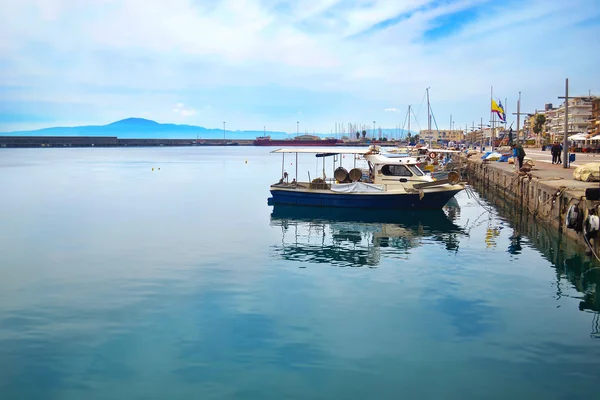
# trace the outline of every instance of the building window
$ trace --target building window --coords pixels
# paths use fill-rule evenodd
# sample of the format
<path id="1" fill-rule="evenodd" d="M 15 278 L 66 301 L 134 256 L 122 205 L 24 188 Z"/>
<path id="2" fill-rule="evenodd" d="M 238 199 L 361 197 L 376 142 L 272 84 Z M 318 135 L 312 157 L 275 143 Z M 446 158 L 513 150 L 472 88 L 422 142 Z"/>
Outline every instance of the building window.
<path id="1" fill-rule="evenodd" d="M 382 174 L 386 176 L 401 176 L 408 177 L 412 176 L 412 174 L 405 165 L 386 165 L 381 168 L 381 170 Z"/>

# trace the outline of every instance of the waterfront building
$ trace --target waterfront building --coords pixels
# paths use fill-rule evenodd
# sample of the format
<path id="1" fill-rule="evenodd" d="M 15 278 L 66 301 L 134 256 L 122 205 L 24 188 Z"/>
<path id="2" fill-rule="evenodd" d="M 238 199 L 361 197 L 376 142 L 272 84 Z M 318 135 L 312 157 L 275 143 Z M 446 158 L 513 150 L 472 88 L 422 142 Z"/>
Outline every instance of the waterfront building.
<path id="1" fill-rule="evenodd" d="M 592 101 L 592 106 L 590 122 L 590 134 L 595 135 L 600 134 L 600 97 L 595 97 Z"/>
<path id="2" fill-rule="evenodd" d="M 593 127 L 592 120 L 592 103 L 598 97 L 575 97 L 569 99 L 568 134 L 570 135 L 578 133 L 590 133 Z M 564 130 L 565 107 L 564 102 L 560 107 L 547 113 L 552 116 L 547 123 L 547 130 L 554 141 L 563 137 Z"/>
<path id="3" fill-rule="evenodd" d="M 426 142 L 430 142 L 435 143 L 439 141 L 444 142 L 460 142 L 464 141 L 465 137 L 464 130 L 421 130 L 419 134 L 420 139 L 424 140 Z"/>
<path id="4" fill-rule="evenodd" d="M 534 130 L 538 116 L 539 115 L 544 115 L 547 119 L 547 111 L 545 110 L 543 111 L 537 110 L 531 114 L 527 114 L 525 121 L 525 129 L 527 140 L 535 140 L 536 145 L 546 141 L 548 134 L 546 129 L 547 123 L 542 126 L 542 129 L 537 135 Z"/>
<path id="5" fill-rule="evenodd" d="M 547 104 L 545 108 L 546 121 L 545 126 L 545 130 L 552 144 L 555 140 L 559 140 L 559 136 L 555 136 L 559 133 L 557 130 L 559 125 L 559 121 L 557 121 L 558 112 L 558 108 L 552 107 L 552 104 Z"/>

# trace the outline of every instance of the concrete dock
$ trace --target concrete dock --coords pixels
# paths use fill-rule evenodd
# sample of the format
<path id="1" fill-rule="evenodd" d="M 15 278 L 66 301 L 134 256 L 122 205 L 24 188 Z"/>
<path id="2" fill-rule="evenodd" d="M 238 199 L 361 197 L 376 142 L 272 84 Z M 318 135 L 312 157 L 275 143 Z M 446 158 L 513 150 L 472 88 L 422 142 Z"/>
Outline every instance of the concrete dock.
<path id="1" fill-rule="evenodd" d="M 517 173 L 514 165 L 506 162 L 486 161 L 481 159 L 483 153 L 477 153 L 466 159 L 465 170 L 466 175 L 473 186 L 482 186 L 490 192 L 507 199 L 532 214 L 536 220 L 542 223 L 551 225 L 561 233 L 575 240 L 584 250 L 588 249 L 583 233 L 571 229 L 567 229 L 565 220 L 567 211 L 571 205 L 576 204 L 584 211 L 584 221 L 592 209 L 597 215 L 600 201 L 587 199 L 585 195 L 587 188 L 600 188 L 600 182 L 584 182 L 575 180 L 572 175 L 576 167 L 589 162 L 600 161 L 600 155 L 594 154 L 576 153 L 576 159 L 567 170 L 561 165 L 552 164 L 550 152 L 531 148 L 525 148 L 526 154 L 535 161 L 535 165 L 528 174 Z M 589 241 L 595 253 L 600 256 L 600 233 L 598 239 Z"/>

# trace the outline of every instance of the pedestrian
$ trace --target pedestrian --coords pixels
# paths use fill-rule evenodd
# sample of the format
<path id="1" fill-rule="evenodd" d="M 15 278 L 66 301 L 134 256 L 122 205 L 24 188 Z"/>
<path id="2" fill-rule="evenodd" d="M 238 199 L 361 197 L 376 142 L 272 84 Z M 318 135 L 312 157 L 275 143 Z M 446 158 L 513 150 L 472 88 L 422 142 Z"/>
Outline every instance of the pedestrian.
<path id="1" fill-rule="evenodd" d="M 559 148 L 558 143 L 559 142 L 555 141 L 552 146 L 551 149 L 552 160 L 552 164 L 556 164 L 558 159 Z"/>
<path id="2" fill-rule="evenodd" d="M 561 157 L 563 149 L 563 148 L 562 144 L 558 144 L 557 142 L 558 146 L 557 159 L 557 164 L 562 164 L 562 160 Z"/>
<path id="3" fill-rule="evenodd" d="M 515 172 L 519 172 L 518 162 L 518 158 L 517 145 L 513 143 L 512 146 L 512 152 L 515 169 Z"/>
<path id="4" fill-rule="evenodd" d="M 516 150 L 516 154 L 518 161 L 518 167 L 519 171 L 522 167 L 523 165 L 524 158 L 526 154 L 521 144 L 519 143 L 518 143 L 515 149 Z"/>

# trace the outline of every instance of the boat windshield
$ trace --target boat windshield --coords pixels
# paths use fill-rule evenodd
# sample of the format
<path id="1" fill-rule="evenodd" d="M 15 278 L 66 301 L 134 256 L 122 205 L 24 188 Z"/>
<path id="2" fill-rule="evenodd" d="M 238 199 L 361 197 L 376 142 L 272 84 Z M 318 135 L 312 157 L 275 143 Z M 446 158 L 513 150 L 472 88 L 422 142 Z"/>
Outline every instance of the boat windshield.
<path id="1" fill-rule="evenodd" d="M 415 175 L 419 176 L 423 176 L 423 173 L 418 166 L 414 165 L 408 165 L 408 167 Z"/>

